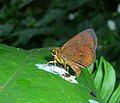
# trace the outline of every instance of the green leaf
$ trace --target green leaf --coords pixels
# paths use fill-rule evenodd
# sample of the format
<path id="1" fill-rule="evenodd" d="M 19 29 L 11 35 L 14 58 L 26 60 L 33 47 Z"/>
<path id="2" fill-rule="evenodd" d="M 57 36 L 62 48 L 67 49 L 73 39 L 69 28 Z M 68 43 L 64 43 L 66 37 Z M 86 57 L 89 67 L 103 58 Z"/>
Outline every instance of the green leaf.
<path id="1" fill-rule="evenodd" d="M 33 103 L 80 103 L 88 103 L 89 99 L 94 100 L 100 102 L 98 103 L 103 103 L 103 101 L 100 96 L 100 95 L 95 88 L 93 82 L 87 69 L 82 69 L 82 73 L 81 76 L 76 78 L 78 82 L 78 84 L 74 84 L 67 81 L 54 74 L 46 72 L 46 71 L 39 69 L 34 65 L 39 64 L 45 64 L 49 61 L 53 59 L 51 55 L 51 48 L 41 49 L 35 49 L 28 51 L 17 48 L 13 48 L 8 46 L 2 45 L 0 45 L 0 102 L 3 103 L 24 103 L 28 102 Z M 90 94 L 91 90 L 95 92 L 96 96 Z"/>
<path id="2" fill-rule="evenodd" d="M 49 23 L 55 21 L 53 20 L 58 20 L 62 18 L 65 13 L 62 9 L 51 9 L 53 10 L 49 10 L 45 15 L 42 21 L 44 25 L 44 23 Z M 55 14 L 55 15 L 54 16 L 54 14 Z"/>
<path id="3" fill-rule="evenodd" d="M 25 6 L 26 6 L 32 2 L 34 0 L 16 0 L 18 1 L 14 0 L 11 0 L 11 4 L 10 2 L 11 6 L 16 7 L 20 9 L 24 7 Z"/>
<path id="4" fill-rule="evenodd" d="M 88 69 L 90 74 L 92 74 L 94 68 L 94 64 L 92 64 Z"/>
<path id="5" fill-rule="evenodd" d="M 98 91 L 99 91 L 102 98 L 105 102 L 106 103 L 110 100 L 110 96 L 111 96 L 115 86 L 116 77 L 115 72 L 111 64 L 106 61 L 103 57 L 101 57 L 99 65 L 98 66 L 98 62 L 96 62 L 96 65 L 97 69 L 96 67 L 97 71 L 96 69 L 92 74 L 93 80 L 94 78 L 94 83 Z M 116 103 L 118 102 L 113 102 Z M 119 95 L 118 96 L 119 98 Z"/>
<path id="6" fill-rule="evenodd" d="M 55 30 L 52 28 L 30 28 L 32 29 L 27 29 L 15 32 L 12 34 L 12 38 L 14 36 L 18 36 L 19 37 L 18 40 L 13 43 L 13 46 L 16 46 L 20 44 L 24 44 L 28 43 L 31 38 L 36 35 L 47 34 L 47 33 L 51 33 Z"/>
<path id="7" fill-rule="evenodd" d="M 105 71 L 103 82 L 100 93 L 103 99 L 107 102 L 110 96 L 114 89 L 115 85 L 116 77 L 115 72 L 111 64 L 109 63 L 104 59 L 103 58 L 104 62 L 103 61 L 104 65 L 104 73 Z"/>
<path id="8" fill-rule="evenodd" d="M 103 76 L 102 67 L 103 58 L 100 59 L 100 64 L 99 65 L 94 79 L 94 83 L 98 91 L 100 92 L 101 87 L 102 83 Z"/>
<path id="9" fill-rule="evenodd" d="M 120 84 L 116 90 L 115 90 L 110 99 L 108 103 L 119 103 L 120 101 Z"/>
<path id="10" fill-rule="evenodd" d="M 9 24 L 7 23 L 5 24 L 1 24 L 0 27 L 0 34 L 1 38 L 3 36 L 9 36 L 9 35 L 13 29 L 13 24 Z"/>

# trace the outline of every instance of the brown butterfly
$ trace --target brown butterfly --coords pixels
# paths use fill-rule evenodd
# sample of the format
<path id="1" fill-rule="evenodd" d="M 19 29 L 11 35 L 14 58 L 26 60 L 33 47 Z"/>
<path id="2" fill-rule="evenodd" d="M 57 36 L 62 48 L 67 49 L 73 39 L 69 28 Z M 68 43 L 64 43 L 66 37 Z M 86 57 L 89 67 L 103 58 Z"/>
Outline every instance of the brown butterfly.
<path id="1" fill-rule="evenodd" d="M 81 68 L 86 68 L 90 66 L 94 61 L 96 57 L 96 52 L 97 42 L 97 38 L 95 33 L 93 29 L 88 29 L 86 30 L 85 30 L 79 33 L 71 39 L 66 42 L 61 48 L 55 48 L 52 50 L 52 54 L 54 57 L 54 61 L 50 61 L 49 63 L 54 63 L 56 66 L 56 62 L 57 63 L 64 65 L 64 67 L 66 70 L 67 66 L 71 67 L 78 77 L 81 73 L 80 67 Z"/>

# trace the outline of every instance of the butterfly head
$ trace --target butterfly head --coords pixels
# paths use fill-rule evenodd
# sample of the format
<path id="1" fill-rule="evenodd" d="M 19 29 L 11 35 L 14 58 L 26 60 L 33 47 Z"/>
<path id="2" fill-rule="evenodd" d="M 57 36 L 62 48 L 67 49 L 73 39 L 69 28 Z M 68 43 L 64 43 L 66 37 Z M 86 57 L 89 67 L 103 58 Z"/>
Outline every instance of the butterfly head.
<path id="1" fill-rule="evenodd" d="M 57 56 L 60 49 L 61 48 L 53 48 L 52 50 L 52 54 L 54 57 Z"/>
<path id="2" fill-rule="evenodd" d="M 60 48 L 56 48 L 52 49 L 52 55 L 54 56 L 54 60 L 59 63 L 62 64 L 64 64 L 64 60 L 62 59 L 65 59 L 61 57 L 60 52 Z"/>

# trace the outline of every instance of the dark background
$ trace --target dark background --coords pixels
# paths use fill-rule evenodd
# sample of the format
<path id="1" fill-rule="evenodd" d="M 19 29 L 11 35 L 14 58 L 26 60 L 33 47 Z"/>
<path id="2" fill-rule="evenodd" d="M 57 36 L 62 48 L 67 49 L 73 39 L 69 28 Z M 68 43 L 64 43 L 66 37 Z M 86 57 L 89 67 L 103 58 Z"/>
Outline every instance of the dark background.
<path id="1" fill-rule="evenodd" d="M 107 0 L 1 0 L 0 3 L 0 42 L 8 45 L 22 48 L 26 49 L 37 48 L 53 46 L 60 46 L 62 45 L 68 40 L 79 32 L 88 28 L 93 28 L 97 34 L 98 40 L 97 57 L 99 60 L 100 56 L 104 56 L 106 60 L 110 62 L 116 70 L 117 78 L 118 83 L 120 80 L 120 10 L 118 13 L 117 9 L 120 4 L 119 0 L 113 0 L 115 1 Z M 108 22 L 113 22 L 112 28 L 110 28 Z"/>

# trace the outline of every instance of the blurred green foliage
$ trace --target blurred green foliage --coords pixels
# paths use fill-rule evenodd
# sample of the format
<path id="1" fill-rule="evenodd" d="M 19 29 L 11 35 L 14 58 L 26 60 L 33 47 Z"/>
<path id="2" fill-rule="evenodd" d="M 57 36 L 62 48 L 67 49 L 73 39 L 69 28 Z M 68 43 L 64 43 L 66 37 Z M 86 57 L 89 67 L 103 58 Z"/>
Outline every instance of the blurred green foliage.
<path id="1" fill-rule="evenodd" d="M 114 68 L 116 68 L 117 78 L 119 82 L 120 80 L 120 70 L 119 72 L 120 64 L 120 55 L 119 57 L 120 49 L 120 45 L 119 47 L 120 41 L 120 12 L 117 12 L 117 9 L 119 2 L 120 4 L 119 0 L 109 1 L 111 0 L 73 0 L 75 1 L 69 0 L 17 0 L 1 0 L 0 3 L 0 42 L 6 44 L 10 45 L 27 49 L 38 47 L 59 46 L 63 44 L 68 40 L 79 32 L 85 29 L 89 28 L 93 28 L 95 31 L 97 35 L 98 39 L 98 43 L 97 56 L 98 58 L 102 55 L 110 62 L 113 64 Z M 112 20 L 115 24 L 113 29 L 111 29 L 108 25 L 108 21 L 109 21 Z"/>

